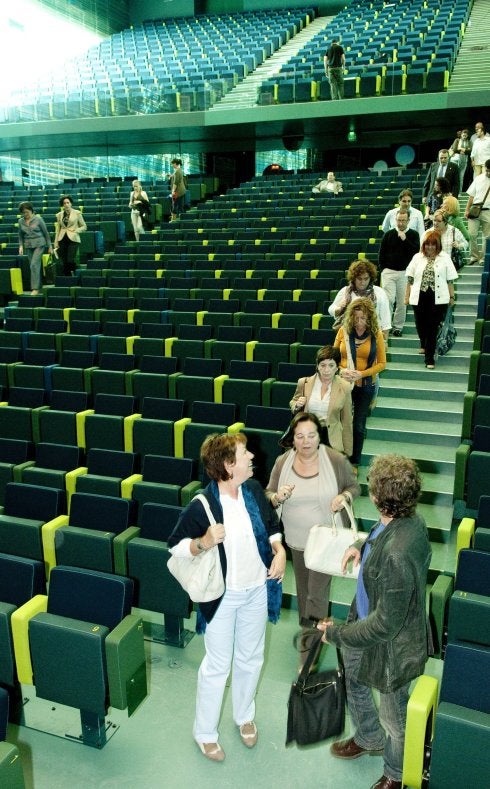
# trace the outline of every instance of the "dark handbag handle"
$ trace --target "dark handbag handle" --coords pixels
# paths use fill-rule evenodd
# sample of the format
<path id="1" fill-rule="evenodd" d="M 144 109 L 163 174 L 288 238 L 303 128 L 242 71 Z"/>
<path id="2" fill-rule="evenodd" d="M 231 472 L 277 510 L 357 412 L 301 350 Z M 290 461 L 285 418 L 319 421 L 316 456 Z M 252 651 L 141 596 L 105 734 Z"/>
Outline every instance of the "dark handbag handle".
<path id="1" fill-rule="evenodd" d="M 317 652 L 323 633 L 319 630 L 318 637 L 313 642 L 298 678 L 296 682 L 296 687 L 302 692 L 304 689 L 312 666 L 316 656 Z M 343 676 L 344 668 L 342 656 L 339 647 L 336 647 L 338 662 L 338 669 Z"/>

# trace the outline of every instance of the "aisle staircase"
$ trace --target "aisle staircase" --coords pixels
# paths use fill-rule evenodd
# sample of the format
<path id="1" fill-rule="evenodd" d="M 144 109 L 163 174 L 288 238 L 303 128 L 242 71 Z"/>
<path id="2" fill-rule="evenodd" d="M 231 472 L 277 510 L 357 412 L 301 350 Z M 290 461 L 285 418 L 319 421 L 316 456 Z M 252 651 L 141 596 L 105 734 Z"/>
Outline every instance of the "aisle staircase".
<path id="1" fill-rule="evenodd" d="M 262 64 L 252 73 L 237 85 L 219 101 L 210 108 L 209 113 L 231 109 L 240 109 L 257 106 L 258 87 L 270 77 L 276 74 L 280 68 L 302 49 L 305 45 L 330 23 L 333 17 L 318 17 Z"/>
<path id="2" fill-rule="evenodd" d="M 460 91 L 487 90 L 490 80 L 490 44 L 486 27 L 489 10 L 488 0 L 475 0 L 456 62 L 455 66 L 449 81 L 448 92 Z"/>
<path id="3" fill-rule="evenodd" d="M 423 477 L 423 491 L 418 510 L 427 522 L 433 552 L 429 580 L 433 581 L 438 573 L 455 569 L 455 525 L 453 521 L 453 494 L 456 450 L 461 442 L 461 433 L 464 395 L 467 390 L 467 384 L 470 353 L 472 349 L 478 297 L 481 280 L 481 267 L 464 267 L 457 284 L 457 305 L 455 309 L 455 323 L 458 333 L 455 346 L 446 356 L 439 358 L 434 371 L 425 369 L 423 356 L 417 354 L 419 344 L 414 323 L 412 310 L 408 308 L 407 321 L 402 338 L 390 338 L 387 359 L 387 368 L 381 376 L 381 384 L 376 407 L 367 424 L 367 437 L 364 444 L 362 465 L 359 469 L 359 478 L 364 496 L 356 502 L 356 514 L 365 530 L 369 529 L 377 516 L 377 511 L 367 495 L 367 467 L 372 456 L 393 452 L 409 456 L 417 461 Z M 333 599 L 336 603 L 349 603 L 354 591 L 354 582 L 334 578 Z"/>

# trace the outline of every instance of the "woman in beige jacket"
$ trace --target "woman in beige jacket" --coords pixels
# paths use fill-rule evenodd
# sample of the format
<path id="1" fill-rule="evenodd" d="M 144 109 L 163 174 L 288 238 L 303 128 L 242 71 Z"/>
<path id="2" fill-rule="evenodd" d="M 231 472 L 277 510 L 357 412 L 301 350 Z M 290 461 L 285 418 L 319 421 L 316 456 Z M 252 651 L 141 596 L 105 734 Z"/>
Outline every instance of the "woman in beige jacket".
<path id="1" fill-rule="evenodd" d="M 351 387 L 349 383 L 339 378 L 338 373 L 341 357 L 339 349 L 328 345 L 319 350 L 316 355 L 316 373 L 311 376 L 298 379 L 296 390 L 289 404 L 293 414 L 303 411 L 315 414 L 328 435 L 324 436 L 332 447 L 350 457 L 353 450 L 352 410 Z"/>
<path id="2" fill-rule="evenodd" d="M 55 252 L 59 257 L 63 266 L 63 274 L 68 277 L 75 272 L 75 259 L 77 250 L 80 243 L 80 233 L 85 231 L 87 227 L 82 214 L 79 210 L 75 210 L 72 205 L 72 199 L 69 195 L 61 196 L 59 203 L 62 209 L 56 216 L 56 230 L 54 242 L 54 248 Z"/>

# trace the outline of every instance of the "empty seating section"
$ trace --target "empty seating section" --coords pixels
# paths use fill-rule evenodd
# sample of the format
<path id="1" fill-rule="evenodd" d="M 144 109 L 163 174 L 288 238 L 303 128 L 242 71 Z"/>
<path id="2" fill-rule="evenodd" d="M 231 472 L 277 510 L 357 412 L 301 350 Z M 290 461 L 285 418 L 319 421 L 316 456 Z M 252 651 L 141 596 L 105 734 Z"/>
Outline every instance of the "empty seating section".
<path id="1" fill-rule="evenodd" d="M 16 92 L 1 113 L 2 120 L 12 123 L 41 120 L 137 114 L 206 111 L 307 26 L 318 13 L 311 7 L 293 9 L 272 9 L 167 20 L 152 20 L 113 35 L 85 53 L 65 62 L 62 70 L 33 78 L 29 84 Z M 422 0 L 407 3 L 402 0 L 380 6 L 370 0 L 358 0 L 349 4 L 318 33 L 258 86 L 258 105 L 330 99 L 330 86 L 324 75 L 323 56 L 334 34 L 340 38 L 346 54 L 345 98 L 440 91 L 447 88 L 472 6 L 465 0 L 451 0 L 433 5 Z"/>
<path id="2" fill-rule="evenodd" d="M 315 17 L 313 8 L 298 9 L 274 9 L 241 13 L 146 21 L 141 25 L 113 35 L 85 53 L 66 62 L 62 70 L 33 80 L 29 89 L 24 88 L 13 97 L 16 105 L 5 107 L 2 115 L 7 122 L 170 112 L 205 111 L 295 35 Z"/>
<path id="3" fill-rule="evenodd" d="M 443 4 L 432 5 L 420 0 L 407 4 L 401 1 L 380 5 L 367 0 L 359 0 L 350 4 L 309 41 L 275 73 L 259 86 L 258 104 L 281 103 L 330 99 L 330 87 L 324 72 L 323 56 L 331 43 L 333 34 L 339 38 L 346 54 L 345 98 L 441 91 L 447 88 L 471 9 L 466 0 L 452 0 Z"/>

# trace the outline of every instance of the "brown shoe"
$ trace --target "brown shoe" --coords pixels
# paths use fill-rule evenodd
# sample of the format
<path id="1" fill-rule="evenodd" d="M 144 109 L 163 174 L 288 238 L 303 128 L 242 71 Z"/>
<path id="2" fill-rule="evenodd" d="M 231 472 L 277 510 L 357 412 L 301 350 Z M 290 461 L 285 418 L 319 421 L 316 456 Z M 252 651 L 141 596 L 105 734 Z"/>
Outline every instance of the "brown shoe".
<path id="1" fill-rule="evenodd" d="M 387 778 L 384 774 L 376 783 L 372 785 L 371 789 L 402 789 L 402 782 L 391 778 Z"/>
<path id="2" fill-rule="evenodd" d="M 197 744 L 204 756 L 208 759 L 212 761 L 221 762 L 225 760 L 225 754 L 223 750 L 218 742 L 212 743 L 203 743 L 196 741 Z"/>
<path id="3" fill-rule="evenodd" d="M 248 748 L 252 748 L 256 745 L 258 738 L 258 733 L 257 728 L 253 720 L 252 722 L 247 722 L 239 726 L 239 730 L 241 739 L 244 745 Z"/>
<path id="4" fill-rule="evenodd" d="M 352 738 L 345 740 L 336 742 L 331 745 L 330 752 L 334 757 L 344 759 L 353 759 L 358 758 L 366 754 L 369 755 L 380 755 L 383 753 L 383 749 L 372 749 L 374 750 L 365 749 L 358 745 L 352 736 Z"/>

